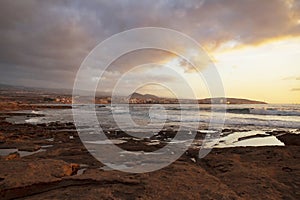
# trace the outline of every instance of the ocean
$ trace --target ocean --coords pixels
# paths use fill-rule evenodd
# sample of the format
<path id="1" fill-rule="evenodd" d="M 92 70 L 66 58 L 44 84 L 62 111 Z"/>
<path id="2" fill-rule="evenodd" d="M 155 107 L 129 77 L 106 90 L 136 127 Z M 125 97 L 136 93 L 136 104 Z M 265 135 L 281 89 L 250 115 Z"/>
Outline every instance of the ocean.
<path id="1" fill-rule="evenodd" d="M 213 114 L 224 113 L 223 106 L 215 105 L 213 110 L 215 113 L 211 113 L 211 106 L 202 104 L 198 106 L 196 105 L 184 104 L 180 106 L 173 104 L 162 104 L 158 105 L 148 104 L 131 104 L 128 110 L 126 105 L 119 104 L 121 105 L 96 105 L 96 110 L 99 121 L 101 123 L 106 127 L 113 123 L 112 113 L 117 119 L 129 115 L 140 123 L 145 124 L 152 120 L 158 125 L 162 123 L 165 123 L 171 126 L 174 125 L 180 125 L 181 122 L 189 122 L 191 125 L 200 123 L 200 125 L 209 123 Z M 224 127 L 248 127 L 254 129 L 270 129 L 283 128 L 291 130 L 298 129 L 300 128 L 300 104 L 245 104 L 243 105 L 227 105 L 226 109 Z M 58 121 L 67 122 L 73 122 L 72 111 L 69 109 L 48 109 L 40 111 L 31 111 L 37 114 L 43 114 L 47 116 L 43 117 L 34 117 L 26 120 L 27 122 L 36 123 L 45 123 Z"/>
<path id="2" fill-rule="evenodd" d="M 129 105 L 121 104 L 119 105 L 95 105 L 96 114 L 100 125 L 103 130 L 122 130 L 129 133 L 145 133 L 147 136 L 155 134 L 161 130 L 172 129 L 175 131 L 181 126 L 188 130 L 202 132 L 208 131 L 213 131 L 215 126 L 224 130 L 232 130 L 230 134 L 221 136 L 220 141 L 215 147 L 250 146 L 281 145 L 285 145 L 274 136 L 268 133 L 274 131 L 283 131 L 296 134 L 300 134 L 300 105 L 278 104 L 258 104 L 226 105 L 224 113 L 224 105 L 215 105 L 212 107 L 209 105 L 199 105 L 184 104 L 180 106 L 173 104 L 162 104 L 158 105 L 152 104 L 133 104 Z M 26 112 L 45 115 L 44 116 L 23 118 L 17 117 L 8 120 L 18 123 L 28 123 L 37 124 L 55 122 L 67 123 L 68 122 L 73 122 L 73 114 L 71 109 L 46 109 L 38 111 L 21 111 Z M 94 124 L 91 123 L 88 117 L 83 117 L 85 128 L 93 130 Z M 84 109 L 92 105 L 76 105 L 72 109 Z M 249 137 L 254 136 L 246 140 L 240 141 L 241 138 Z M 211 130 L 206 130 L 210 127 Z M 259 137 L 255 138 L 256 134 Z"/>

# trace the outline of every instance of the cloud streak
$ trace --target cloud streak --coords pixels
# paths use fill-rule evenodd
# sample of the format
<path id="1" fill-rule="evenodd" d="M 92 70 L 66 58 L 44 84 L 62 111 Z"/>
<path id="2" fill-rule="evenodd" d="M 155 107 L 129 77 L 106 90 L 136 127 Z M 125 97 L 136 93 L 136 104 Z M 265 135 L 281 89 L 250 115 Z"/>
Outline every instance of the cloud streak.
<path id="1" fill-rule="evenodd" d="M 296 81 L 300 80 L 300 77 L 292 76 L 288 76 L 290 77 L 286 77 L 281 80 L 298 80 Z"/>
<path id="2" fill-rule="evenodd" d="M 293 91 L 297 92 L 298 91 L 299 93 L 300 89 L 300 88 L 292 88 L 291 91 Z"/>

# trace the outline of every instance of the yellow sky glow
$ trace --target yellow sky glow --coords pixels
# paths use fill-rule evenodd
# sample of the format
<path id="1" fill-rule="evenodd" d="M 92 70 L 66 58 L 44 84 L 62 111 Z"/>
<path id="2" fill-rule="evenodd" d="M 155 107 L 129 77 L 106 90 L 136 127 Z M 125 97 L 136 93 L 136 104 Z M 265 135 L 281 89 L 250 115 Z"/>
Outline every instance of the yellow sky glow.
<path id="1" fill-rule="evenodd" d="M 226 97 L 243 98 L 264 101 L 270 103 L 300 104 L 300 37 L 288 38 L 272 39 L 258 45 L 254 45 L 242 46 L 236 42 L 232 41 L 227 43 L 217 50 L 209 53 L 215 63 L 223 82 Z M 211 97 L 207 86 L 204 79 L 197 74 L 187 72 L 181 67 L 178 56 L 168 61 L 167 65 L 171 66 L 176 71 L 186 80 L 187 80 L 195 92 L 196 98 L 207 98 Z M 180 91 L 180 98 L 186 98 L 188 95 L 181 83 L 175 86 Z M 160 91 L 160 96 L 169 96 L 166 92 Z M 151 92 L 149 89 L 143 93 Z"/>
<path id="2" fill-rule="evenodd" d="M 264 44 L 257 46 L 243 46 L 245 47 L 224 51 L 225 50 L 212 52 L 212 54 L 216 61 L 216 65 L 223 80 L 225 90 L 228 97 L 240 97 L 266 101 L 270 103 L 300 103 L 300 91 L 296 91 L 300 86 L 300 80 L 297 80 L 300 75 L 300 37 L 295 37 L 293 38 L 285 38 L 278 40 L 271 40 Z"/>

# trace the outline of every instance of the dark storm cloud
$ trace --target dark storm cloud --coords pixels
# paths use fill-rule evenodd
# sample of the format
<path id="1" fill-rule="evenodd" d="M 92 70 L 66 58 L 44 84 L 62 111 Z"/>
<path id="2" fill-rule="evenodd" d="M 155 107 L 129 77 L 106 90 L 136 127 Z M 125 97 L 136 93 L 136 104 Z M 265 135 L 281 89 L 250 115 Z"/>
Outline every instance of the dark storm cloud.
<path id="1" fill-rule="evenodd" d="M 100 42 L 113 34 L 132 28 L 146 26 L 158 26 L 175 29 L 189 35 L 209 49 L 216 48 L 225 43 L 233 40 L 243 44 L 257 44 L 276 37 L 293 36 L 298 36 L 300 32 L 299 20 L 300 4 L 298 0 L 248 0 L 244 1 L 234 0 L 182 1 L 177 0 L 171 1 L 152 1 L 148 0 L 142 1 L 134 0 L 130 1 L 122 0 L 111 1 L 91 0 L 87 1 L 71 0 L 48 1 L 28 0 L 16 1 L 2 0 L 0 4 L 0 63 L 1 73 L 0 78 L 2 83 L 32 85 L 51 87 L 71 87 L 77 70 L 88 52 Z M 150 58 L 141 58 L 141 62 Z"/>

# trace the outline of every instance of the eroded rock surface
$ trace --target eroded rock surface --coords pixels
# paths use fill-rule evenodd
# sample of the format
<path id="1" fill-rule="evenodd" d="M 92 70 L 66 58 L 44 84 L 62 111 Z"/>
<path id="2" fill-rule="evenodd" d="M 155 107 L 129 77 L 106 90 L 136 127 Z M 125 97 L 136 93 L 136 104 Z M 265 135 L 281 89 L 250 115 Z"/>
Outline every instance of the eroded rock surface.
<path id="1" fill-rule="evenodd" d="M 198 160 L 198 148 L 191 148 L 177 161 L 165 168 L 151 173 L 137 174 L 131 174 L 105 169 L 103 164 L 92 157 L 81 142 L 72 123 L 65 123 L 54 122 L 50 124 L 31 125 L 27 124 L 13 124 L 4 120 L 15 113 L 1 113 L 0 118 L 0 150 L 9 150 L 13 152 L 0 156 L 0 199 L 83 199 L 300 199 L 299 189 L 300 185 L 300 166 L 299 162 L 300 148 L 299 135 L 294 135 L 287 132 L 268 133 L 274 135 L 286 145 L 281 147 L 243 147 L 219 149 L 213 149 L 207 157 Z M 174 137 L 175 133 L 169 130 L 161 132 L 152 138 L 161 142 L 150 144 L 152 139 L 136 140 L 121 132 L 110 131 L 107 135 L 110 139 L 118 139 L 126 141 L 117 145 L 125 150 L 151 152 L 163 147 L 166 139 Z M 234 132 L 234 130 L 223 130 L 224 135 Z M 196 138 L 199 139 L 203 138 L 203 134 L 199 133 Z"/>

